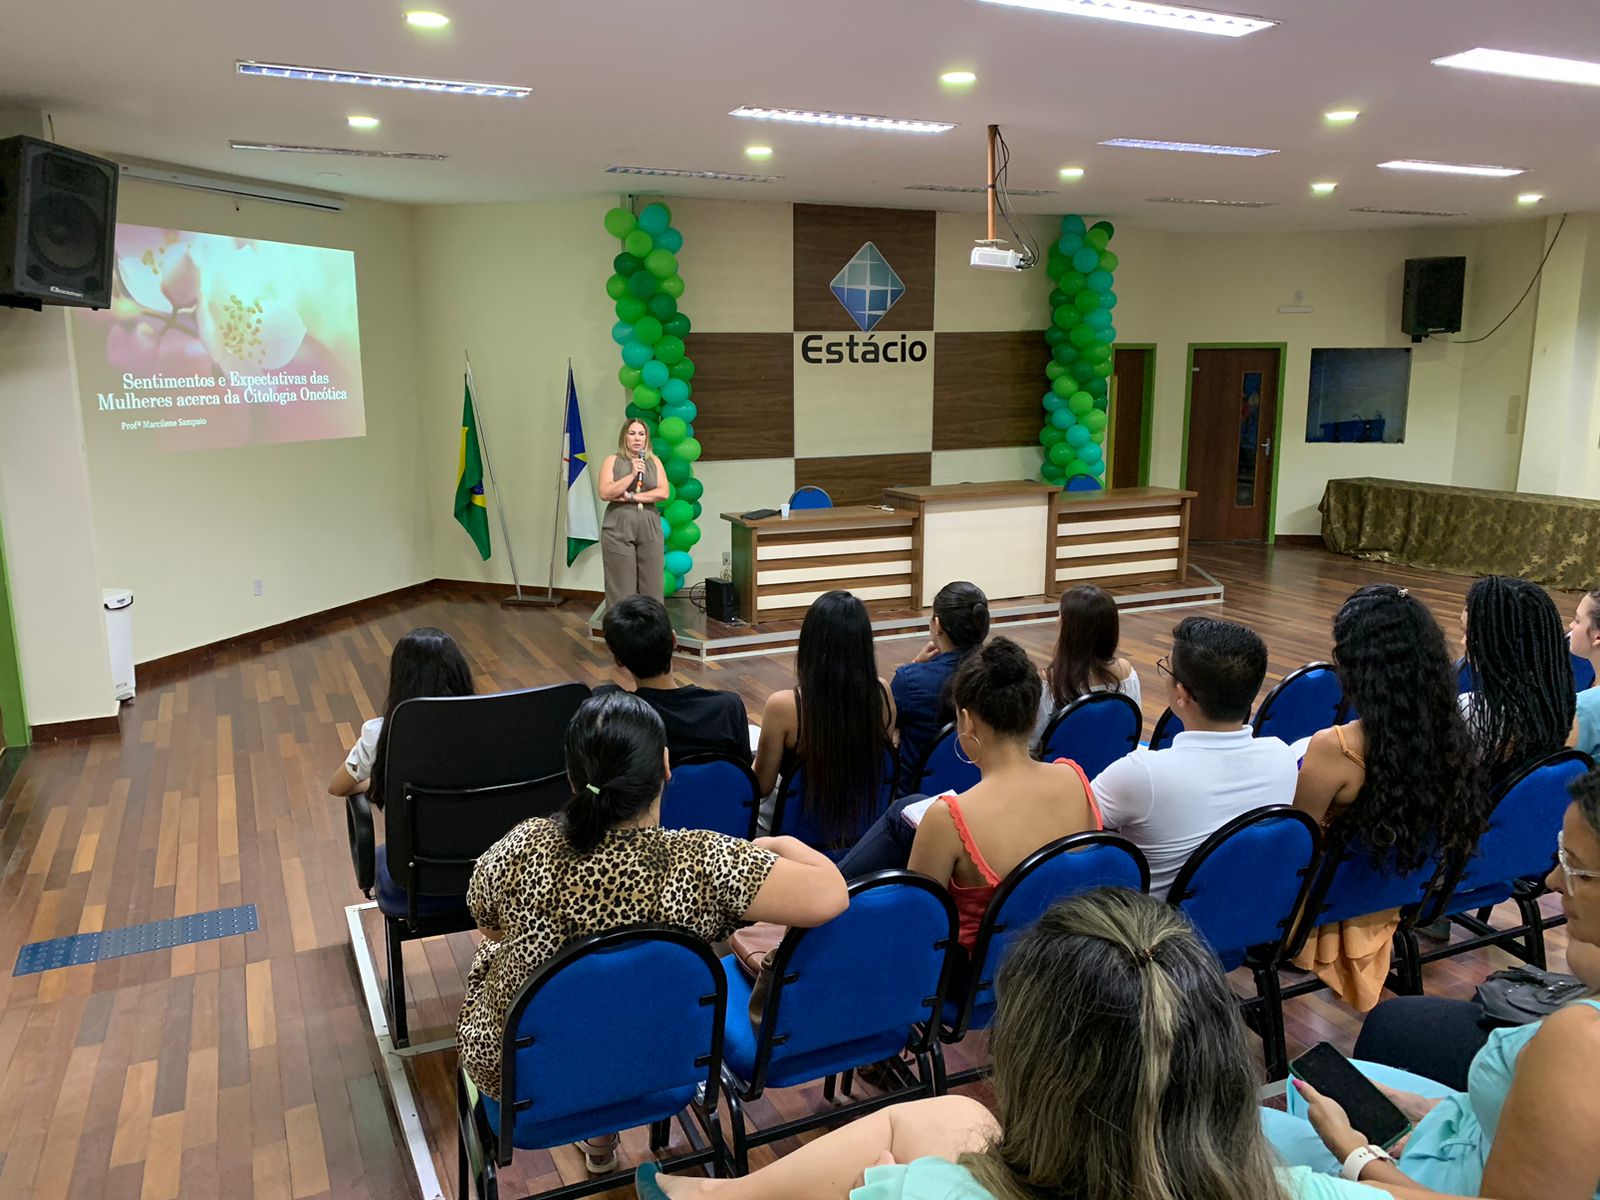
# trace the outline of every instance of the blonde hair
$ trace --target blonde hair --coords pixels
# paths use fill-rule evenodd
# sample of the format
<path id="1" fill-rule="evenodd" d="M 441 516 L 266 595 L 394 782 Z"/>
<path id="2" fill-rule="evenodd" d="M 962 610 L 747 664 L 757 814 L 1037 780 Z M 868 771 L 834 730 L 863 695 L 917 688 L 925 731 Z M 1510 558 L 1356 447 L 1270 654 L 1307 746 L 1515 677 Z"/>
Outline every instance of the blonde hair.
<path id="1" fill-rule="evenodd" d="M 959 1160 L 997 1200 L 1034 1200 L 1045 1196 L 1106 1200 L 1278 1200 L 1285 1196 L 1257 1113 L 1257 1082 L 1235 1001 L 1215 958 L 1180 915 L 1150 896 L 1119 889 L 1104 889 L 1059 903 L 1013 945 L 997 978 L 998 1009 L 991 1042 L 1000 1134 L 987 1149 Z"/>
<path id="2" fill-rule="evenodd" d="M 625 419 L 620 429 L 618 439 L 618 451 L 624 455 L 628 454 L 627 435 L 629 430 L 633 424 L 639 424 L 646 432 L 646 452 L 650 452 L 650 428 L 641 418 L 630 417 Z"/>

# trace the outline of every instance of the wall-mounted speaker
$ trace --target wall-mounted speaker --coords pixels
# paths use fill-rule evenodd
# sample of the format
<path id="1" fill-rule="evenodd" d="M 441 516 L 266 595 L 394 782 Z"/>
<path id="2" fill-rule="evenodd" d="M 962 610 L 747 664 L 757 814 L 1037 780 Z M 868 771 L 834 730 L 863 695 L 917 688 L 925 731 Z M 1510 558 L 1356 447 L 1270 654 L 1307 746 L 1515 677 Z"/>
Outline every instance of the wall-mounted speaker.
<path id="1" fill-rule="evenodd" d="M 119 169 L 115 163 L 33 138 L 16 136 L 0 140 L 0 304 L 38 309 L 44 304 L 105 308 L 110 303 Z"/>
<path id="2" fill-rule="evenodd" d="M 1461 328 L 1466 262 L 1466 257 L 1434 257 L 1406 260 L 1402 306 L 1402 331 L 1418 343 L 1431 334 L 1460 332 Z"/>

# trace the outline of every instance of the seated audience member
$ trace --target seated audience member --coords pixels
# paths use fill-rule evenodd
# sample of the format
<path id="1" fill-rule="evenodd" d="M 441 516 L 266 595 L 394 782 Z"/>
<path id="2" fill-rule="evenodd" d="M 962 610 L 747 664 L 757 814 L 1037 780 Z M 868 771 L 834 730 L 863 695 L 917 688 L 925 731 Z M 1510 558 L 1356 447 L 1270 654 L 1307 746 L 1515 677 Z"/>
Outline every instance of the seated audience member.
<path id="1" fill-rule="evenodd" d="M 1395 1156 L 1399 1170 L 1419 1186 L 1452 1195 L 1493 1197 L 1499 1200 L 1591 1200 L 1600 1188 L 1600 1012 L 1600 862 L 1600 773 L 1592 772 L 1572 784 L 1573 803 L 1564 819 L 1558 863 L 1546 883 L 1560 893 L 1568 920 L 1569 966 L 1591 990 L 1539 1022 L 1490 1031 L 1470 1063 L 1464 1089 L 1454 1090 L 1426 1077 L 1374 1063 L 1357 1063 L 1416 1124 Z M 1320 1096 L 1290 1094 L 1290 1112 L 1263 1111 L 1269 1138 L 1289 1162 L 1332 1170 L 1368 1140 L 1338 1105 Z M 1369 1025 L 1393 1005 L 1397 1009 L 1384 1042 L 1425 1054 L 1441 1038 L 1460 1039 L 1471 1024 L 1464 1016 L 1440 1020 L 1442 1005 L 1471 1010 L 1471 1004 L 1426 998 L 1405 998 L 1387 1002 L 1369 1017 Z M 1361 1178 L 1376 1180 L 1369 1166 Z"/>
<path id="2" fill-rule="evenodd" d="M 902 812 L 921 797 L 898 801 L 839 865 L 847 880 L 885 869 L 908 867 L 947 885 L 960 915 L 960 943 L 970 950 L 991 896 L 1001 880 L 1034 851 L 1058 838 L 1101 827 L 1084 773 L 1068 759 L 1050 765 L 1031 758 L 1027 741 L 1041 688 L 1039 674 L 1024 649 L 1010 639 L 996 638 L 969 655 L 953 677 L 952 688 L 960 750 L 979 767 L 981 781 L 958 796 L 947 796 L 928 806 L 916 826 L 909 824 Z"/>
<path id="3" fill-rule="evenodd" d="M 1569 627 L 1569 649 L 1571 654 L 1587 660 L 1600 670 L 1600 590 L 1586 592 L 1580 599 L 1576 613 Z M 1595 759 L 1600 759 L 1600 682 L 1576 694 L 1576 719 L 1569 743 Z"/>
<path id="4" fill-rule="evenodd" d="M 1574 723 L 1575 692 L 1568 649 L 1557 607 L 1543 588 L 1519 577 L 1489 576 L 1478 579 L 1470 588 L 1463 613 L 1466 659 L 1475 677 L 1475 690 L 1461 695 L 1460 703 L 1483 756 L 1491 788 L 1564 746 Z"/>
<path id="5" fill-rule="evenodd" d="M 665 725 L 668 749 L 674 763 L 693 754 L 714 753 L 751 763 L 749 727 L 744 704 L 738 694 L 691 685 L 676 686 L 672 674 L 672 653 L 678 644 L 663 602 L 652 597 L 632 595 L 607 609 L 603 620 L 604 639 L 616 663 L 633 677 L 636 695 L 657 711 Z M 612 683 L 595 689 L 596 694 L 622 690 Z"/>
<path id="6" fill-rule="evenodd" d="M 1069 589 L 1060 597 L 1057 638 L 1053 658 L 1044 671 L 1044 685 L 1033 736 L 1036 744 L 1055 715 L 1082 696 L 1096 691 L 1114 691 L 1127 695 L 1137 706 L 1142 700 L 1140 680 L 1129 660 L 1118 656 L 1120 624 L 1117 606 L 1109 593 L 1094 584 L 1082 584 Z"/>
<path id="7" fill-rule="evenodd" d="M 382 716 L 364 722 L 357 742 L 328 784 L 328 791 L 338 797 L 365 791 L 372 806 L 382 809 L 384 760 L 386 756 L 388 719 L 401 702 L 417 698 L 466 696 L 475 693 L 471 670 L 458 646 L 449 635 L 434 627 L 413 628 L 396 643 L 391 654 L 389 685 Z"/>
<path id="8" fill-rule="evenodd" d="M 1216 830 L 1235 817 L 1265 806 L 1289 804 L 1294 796 L 1297 763 L 1293 752 L 1279 738 L 1255 738 L 1248 722 L 1254 698 L 1266 674 L 1267 650 L 1259 635 L 1242 625 L 1214 618 L 1191 616 L 1178 623 L 1170 656 L 1158 661 L 1158 670 L 1168 678 L 1168 703 L 1185 728 L 1166 751 L 1138 749 L 1106 767 L 1091 784 L 1106 827 L 1128 838 L 1144 853 L 1151 870 L 1150 893 L 1164 899 L 1186 859 Z"/>
<path id="9" fill-rule="evenodd" d="M 754 769 L 763 792 L 769 793 L 803 764 L 805 781 L 804 801 L 831 849 L 845 849 L 877 813 L 886 757 L 891 750 L 895 710 L 889 687 L 878 674 L 870 622 L 864 603 L 847 591 L 831 591 L 814 601 L 803 620 L 795 656 L 796 687 L 772 693 L 765 706 Z"/>
<path id="10" fill-rule="evenodd" d="M 1485 819 L 1485 797 L 1476 748 L 1457 704 L 1455 674 L 1442 630 L 1424 604 L 1393 585 L 1372 585 L 1356 591 L 1333 618 L 1334 661 L 1345 693 L 1360 719 L 1317 732 L 1310 740 L 1296 785 L 1294 805 L 1319 821 L 1333 846 L 1353 839 L 1376 864 L 1392 863 L 1402 872 L 1414 870 L 1440 852 L 1471 852 Z M 1388 975 L 1398 909 L 1317 928 L 1293 965 L 1314 972 L 1346 1003 L 1363 1012 L 1376 1005 Z"/>
<path id="11" fill-rule="evenodd" d="M 960 663 L 987 638 L 991 619 L 985 594 L 972 583 L 961 581 L 946 584 L 935 596 L 929 625 L 930 640 L 912 661 L 896 669 L 891 684 L 899 733 L 900 784 L 906 790 L 916 785 L 913 774 L 941 728 L 952 720 L 949 684 Z"/>
<path id="12" fill-rule="evenodd" d="M 635 924 L 660 923 L 683 927 L 710 942 L 726 939 L 743 921 L 771 921 L 808 928 L 842 913 L 848 902 L 844 881 L 831 861 L 792 838 L 763 838 L 752 843 L 705 830 L 663 830 L 659 825 L 660 797 L 669 774 L 663 722 L 645 701 L 621 692 L 589 697 L 574 716 L 565 738 L 566 766 L 573 795 L 556 819 L 532 818 L 519 824 L 479 859 L 468 886 L 467 902 L 483 936 L 468 976 L 458 1026 L 461 1061 L 480 1091 L 499 1099 L 501 1050 L 506 1009 L 535 970 L 571 940 Z M 615 1169 L 615 1137 L 582 1144 L 591 1171 Z"/>
<path id="13" fill-rule="evenodd" d="M 953 1095 L 896 1104 L 816 1138 L 749 1175 L 727 1180 L 661 1175 L 654 1163 L 639 1167 L 635 1183 L 641 1200 L 1016 1200 L 1379 1200 L 1404 1178 L 1390 1163 L 1373 1162 L 1360 1175 L 1371 1187 L 1280 1165 L 1263 1135 L 1256 1105 L 1258 1077 L 1237 1005 L 1213 954 L 1180 915 L 1148 895 L 1105 888 L 1058 903 L 1018 939 L 1001 964 L 996 989 L 998 1008 L 989 1041 L 997 1116 L 973 1097 Z"/>

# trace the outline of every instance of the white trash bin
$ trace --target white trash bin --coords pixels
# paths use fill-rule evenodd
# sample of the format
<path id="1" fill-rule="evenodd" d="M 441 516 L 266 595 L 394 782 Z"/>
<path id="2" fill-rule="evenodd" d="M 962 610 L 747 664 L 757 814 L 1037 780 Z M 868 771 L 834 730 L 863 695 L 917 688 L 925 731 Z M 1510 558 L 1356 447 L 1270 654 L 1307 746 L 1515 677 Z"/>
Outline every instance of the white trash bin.
<path id="1" fill-rule="evenodd" d="M 135 683 L 132 616 L 133 593 L 126 589 L 103 589 L 103 600 L 114 696 L 119 702 L 131 700 L 135 695 Z"/>

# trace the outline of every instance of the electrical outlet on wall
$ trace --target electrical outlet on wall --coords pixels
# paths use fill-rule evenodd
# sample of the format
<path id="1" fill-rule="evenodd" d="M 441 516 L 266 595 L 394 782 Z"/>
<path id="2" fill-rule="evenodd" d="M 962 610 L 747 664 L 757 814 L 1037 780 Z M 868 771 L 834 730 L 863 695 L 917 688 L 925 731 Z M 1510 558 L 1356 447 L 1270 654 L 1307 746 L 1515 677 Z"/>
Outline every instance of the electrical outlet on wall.
<path id="1" fill-rule="evenodd" d="M 254 597 L 262 597 L 264 593 L 264 584 L 262 579 L 257 578 L 253 581 L 252 588 L 252 593 Z"/>

